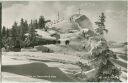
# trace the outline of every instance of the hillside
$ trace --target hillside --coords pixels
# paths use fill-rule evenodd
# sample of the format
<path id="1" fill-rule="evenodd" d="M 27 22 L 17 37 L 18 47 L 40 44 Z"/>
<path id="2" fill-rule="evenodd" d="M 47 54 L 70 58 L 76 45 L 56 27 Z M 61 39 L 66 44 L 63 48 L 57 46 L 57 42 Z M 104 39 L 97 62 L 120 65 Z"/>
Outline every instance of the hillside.
<path id="1" fill-rule="evenodd" d="M 62 21 L 56 23 L 52 25 L 53 29 L 57 30 L 61 33 L 68 33 L 71 29 L 73 31 L 74 30 L 78 31 L 82 29 L 87 28 L 92 30 L 93 28 L 92 29 L 92 24 L 89 18 L 84 15 L 80 14 L 76 14 L 72 15 L 69 19 L 66 19 Z"/>
<path id="2" fill-rule="evenodd" d="M 7 81 L 11 80 L 18 81 L 23 77 L 24 78 L 23 82 L 28 79 L 30 80 L 28 81 L 40 82 L 44 81 L 57 82 L 83 82 L 88 81 L 95 76 L 97 70 L 96 67 L 92 66 L 92 64 L 90 64 L 89 56 L 92 55 L 97 55 L 98 53 L 98 59 L 100 54 L 102 56 L 105 50 L 106 56 L 108 51 L 107 44 L 102 40 L 99 41 L 98 38 L 95 42 L 95 37 L 92 45 L 91 43 L 92 48 L 94 48 L 94 44 L 96 46 L 97 44 L 96 50 L 94 50 L 94 54 L 91 54 L 89 50 L 90 50 L 91 47 L 87 44 L 89 43 L 85 40 L 85 35 L 90 36 L 91 32 L 88 31 L 93 31 L 92 35 L 93 34 L 94 34 L 92 26 L 92 24 L 88 17 L 84 15 L 80 14 L 73 14 L 68 20 L 64 20 L 57 23 L 53 24 L 52 28 L 48 28 L 47 30 L 39 29 L 35 29 L 37 39 L 39 39 L 33 47 L 31 47 L 31 45 L 27 47 L 21 48 L 21 52 L 17 52 L 11 51 L 7 52 L 3 52 L 2 57 L 2 76 L 5 78 L 1 78 Z M 126 73 L 127 73 L 127 44 L 125 43 L 119 43 L 111 41 L 108 44 L 110 48 L 114 53 L 113 54 L 112 57 L 115 53 L 117 55 L 117 59 L 110 58 L 110 60 L 115 66 L 119 68 L 121 68 L 121 72 L 122 72 L 120 77 L 121 81 L 126 81 L 127 79 Z M 106 57 L 104 59 L 103 56 L 97 61 L 102 63 L 103 62 Z M 106 64 L 109 60 L 105 60 L 107 62 L 102 64 Z M 28 39 L 29 39 L 29 34 L 27 35 Z M 83 35 L 82 33 L 88 33 Z M 8 78 L 9 75 L 12 78 Z M 105 46 L 103 45 L 101 44 L 105 44 Z M 101 61 L 99 60 L 102 59 Z"/>

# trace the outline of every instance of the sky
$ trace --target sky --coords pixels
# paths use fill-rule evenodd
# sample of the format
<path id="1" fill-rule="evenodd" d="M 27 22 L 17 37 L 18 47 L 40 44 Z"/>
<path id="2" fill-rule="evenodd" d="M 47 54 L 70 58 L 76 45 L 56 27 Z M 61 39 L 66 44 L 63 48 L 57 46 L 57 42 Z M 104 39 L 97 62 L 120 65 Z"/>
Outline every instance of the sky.
<path id="1" fill-rule="evenodd" d="M 47 19 L 54 20 L 57 18 L 57 14 L 59 10 L 60 16 L 62 19 L 63 17 L 66 19 L 70 17 L 72 15 L 78 13 L 78 9 L 80 8 L 81 10 L 81 14 L 83 14 L 87 16 L 93 24 L 95 28 L 95 26 L 94 21 L 95 23 L 98 19 L 101 12 L 104 12 L 106 17 L 106 21 L 105 23 L 106 27 L 109 31 L 110 32 L 106 35 L 106 39 L 109 40 L 120 42 L 122 42 L 126 41 L 127 37 L 127 15 L 126 11 L 127 9 L 126 2 L 116 1 L 117 2 L 113 1 L 19 1 L 21 2 L 15 1 L 11 2 L 7 1 L 5 2 L 1 2 L 3 3 L 2 8 L 3 6 L 2 13 L 2 25 L 6 26 L 7 28 L 11 28 L 11 27 L 15 21 L 19 23 L 21 18 L 23 18 L 29 21 L 32 19 L 37 19 L 41 16 L 43 16 Z"/>

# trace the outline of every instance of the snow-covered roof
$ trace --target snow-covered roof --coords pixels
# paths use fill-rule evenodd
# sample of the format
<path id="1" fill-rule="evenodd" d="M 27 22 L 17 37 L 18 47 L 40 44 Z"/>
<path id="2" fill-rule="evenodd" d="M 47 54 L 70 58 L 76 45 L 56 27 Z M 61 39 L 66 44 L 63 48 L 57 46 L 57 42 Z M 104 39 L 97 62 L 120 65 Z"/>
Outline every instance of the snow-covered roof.
<path id="1" fill-rule="evenodd" d="M 51 35 L 56 33 L 56 31 L 54 30 L 50 30 L 47 32 Z"/>
<path id="2" fill-rule="evenodd" d="M 35 29 L 38 35 L 42 37 L 44 39 L 57 39 L 55 37 L 51 37 L 50 35 L 51 34 L 47 32 L 39 29 Z"/>

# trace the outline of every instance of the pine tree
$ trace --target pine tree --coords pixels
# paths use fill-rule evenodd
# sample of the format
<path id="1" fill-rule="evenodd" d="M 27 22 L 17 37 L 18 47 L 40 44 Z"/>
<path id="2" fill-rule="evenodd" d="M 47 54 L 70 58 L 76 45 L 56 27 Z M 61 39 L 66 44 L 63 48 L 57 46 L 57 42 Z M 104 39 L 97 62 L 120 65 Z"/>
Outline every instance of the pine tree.
<path id="1" fill-rule="evenodd" d="M 8 38 L 10 34 L 9 29 L 7 29 L 6 34 L 7 39 Z"/>
<path id="2" fill-rule="evenodd" d="M 5 37 L 6 35 L 6 28 L 7 27 L 3 26 L 2 31 L 2 37 Z"/>
<path id="3" fill-rule="evenodd" d="M 36 28 L 34 29 L 38 29 L 38 21 L 36 19 L 33 24 L 33 26 Z"/>
<path id="4" fill-rule="evenodd" d="M 46 27 L 46 23 L 50 22 L 52 20 L 45 20 L 44 16 L 40 16 L 38 24 L 39 28 L 39 29 L 43 29 L 43 30 L 47 31 L 48 27 Z"/>
<path id="5" fill-rule="evenodd" d="M 14 23 L 11 30 L 11 36 L 13 37 L 17 37 L 18 33 L 17 32 L 18 27 L 17 22 L 14 22 Z"/>
<path id="6" fill-rule="evenodd" d="M 33 47 L 34 47 L 34 46 L 36 42 L 36 33 L 34 25 L 33 27 L 32 19 L 31 22 L 29 26 L 30 27 L 29 32 L 29 38 L 28 42 L 29 40 L 29 45 Z"/>
<path id="7" fill-rule="evenodd" d="M 107 30 L 106 28 L 105 30 L 105 24 L 104 26 L 105 18 L 104 13 L 102 13 L 102 16 L 100 18 L 100 22 L 96 22 L 96 25 L 98 25 L 98 29 L 100 30 L 95 32 L 99 34 L 97 36 L 93 36 L 92 42 L 93 41 L 97 41 L 96 46 L 95 45 L 93 49 L 91 49 L 90 53 L 91 51 L 91 56 L 88 57 L 92 60 L 91 61 L 92 65 L 97 69 L 96 80 L 97 81 L 119 81 L 120 71 L 111 61 L 111 57 L 112 58 L 116 59 L 116 55 L 113 51 L 109 50 L 109 48 L 107 44 L 107 42 L 104 37 L 100 38 L 101 35 L 104 35 L 104 30 L 108 31 Z"/>
<path id="8" fill-rule="evenodd" d="M 20 37 L 23 42 L 25 39 L 25 34 L 27 33 L 28 29 L 28 24 L 26 20 L 25 22 L 23 18 L 21 18 L 21 20 L 19 28 L 20 30 L 19 29 L 20 33 Z"/>
<path id="9" fill-rule="evenodd" d="M 6 39 L 6 29 L 4 25 L 2 29 L 1 29 L 2 41 L 2 45 L 1 43 L 2 47 L 4 47 Z"/>
<path id="10" fill-rule="evenodd" d="M 12 47 L 16 47 L 20 48 L 20 40 L 18 31 L 18 27 L 17 22 L 14 22 L 14 23 L 11 30 L 11 35 L 12 39 L 11 37 L 12 40 L 10 41 L 14 41 L 10 43 L 12 43 Z"/>
<path id="11" fill-rule="evenodd" d="M 45 21 L 44 16 L 40 16 L 38 24 L 40 30 L 41 29 L 45 29 Z"/>
<path id="12" fill-rule="evenodd" d="M 23 26 L 24 20 L 22 18 L 19 26 L 19 36 L 22 41 L 23 39 L 23 35 L 24 37 L 23 30 Z"/>
<path id="13" fill-rule="evenodd" d="M 25 20 L 24 25 L 25 29 L 24 27 L 24 32 L 27 33 L 29 29 L 29 28 L 27 20 Z"/>
<path id="14" fill-rule="evenodd" d="M 7 29 L 6 34 L 6 38 L 2 38 L 4 48 L 5 46 L 5 49 L 8 45 L 10 48 L 14 45 L 12 45 L 13 43 L 12 38 L 10 38 L 11 36 L 12 30 L 11 29 Z M 10 42 L 11 40 L 12 42 Z"/>
<path id="15" fill-rule="evenodd" d="M 105 18 L 106 18 L 103 12 L 102 11 L 101 16 L 98 17 L 100 18 L 99 21 L 95 22 L 96 25 L 98 25 L 98 29 L 97 27 L 96 31 L 99 35 L 103 35 L 105 31 L 107 34 L 108 31 L 105 27 L 104 21 L 105 23 Z"/>

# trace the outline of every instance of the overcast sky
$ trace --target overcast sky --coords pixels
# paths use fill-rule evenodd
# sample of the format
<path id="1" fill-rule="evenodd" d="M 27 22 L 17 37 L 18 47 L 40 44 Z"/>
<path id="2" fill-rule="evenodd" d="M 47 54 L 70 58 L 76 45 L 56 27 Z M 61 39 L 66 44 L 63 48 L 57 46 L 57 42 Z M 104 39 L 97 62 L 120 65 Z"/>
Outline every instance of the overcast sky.
<path id="1" fill-rule="evenodd" d="M 3 2 L 2 19 L 2 24 L 7 27 L 10 28 L 14 22 L 15 21 L 20 22 L 20 19 L 23 18 L 28 20 L 29 21 L 32 19 L 36 19 L 40 16 L 42 15 L 48 19 L 52 20 L 56 19 L 58 10 L 60 14 L 60 17 L 64 17 L 65 19 L 74 14 L 78 13 L 78 8 L 81 8 L 81 14 L 83 14 L 87 16 L 91 21 L 93 23 L 98 20 L 98 16 L 102 13 L 100 12 L 104 12 L 106 16 L 106 28 L 108 28 L 109 32 L 107 36 L 105 37 L 109 40 L 112 40 L 121 42 L 122 41 L 126 41 L 127 35 L 127 24 L 126 17 L 127 19 L 126 12 L 126 2 L 107 2 L 103 1 L 97 2 L 92 1 L 90 2 L 79 1 L 75 2 L 76 1 L 72 2 L 67 1 L 63 2 L 62 1 L 46 2 L 33 2 L 35 1 L 27 2 L 16 2 L 12 1 L 14 2 Z"/>

